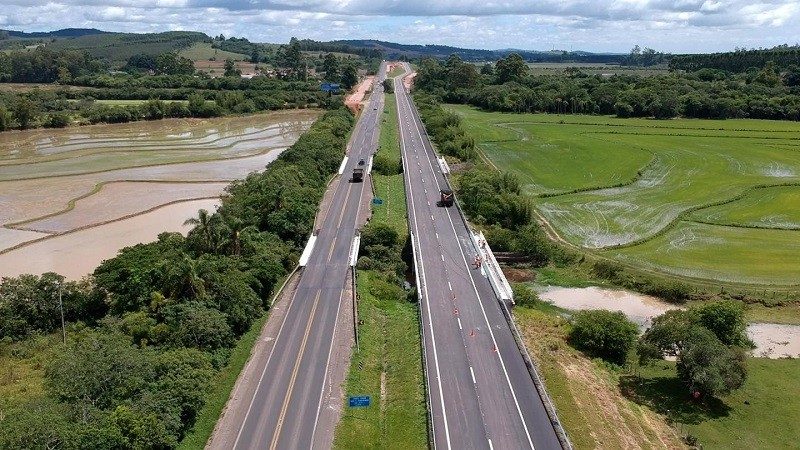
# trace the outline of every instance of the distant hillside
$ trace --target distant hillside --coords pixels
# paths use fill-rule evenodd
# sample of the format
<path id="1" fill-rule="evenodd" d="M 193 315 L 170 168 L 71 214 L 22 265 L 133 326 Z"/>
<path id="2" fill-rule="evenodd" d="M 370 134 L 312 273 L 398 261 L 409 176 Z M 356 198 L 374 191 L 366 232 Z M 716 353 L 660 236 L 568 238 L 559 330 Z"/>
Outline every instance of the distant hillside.
<path id="1" fill-rule="evenodd" d="M 94 56 L 108 60 L 114 63 L 122 63 L 132 56 L 138 54 L 145 54 L 155 56 L 168 51 L 179 51 L 199 42 L 210 42 L 211 38 L 203 33 L 197 32 L 174 31 L 170 32 L 138 34 L 130 33 L 108 33 L 82 36 L 73 38 L 58 39 L 52 43 L 48 43 L 47 47 L 54 50 L 65 49 L 84 50 Z"/>
<path id="2" fill-rule="evenodd" d="M 621 63 L 627 56 L 623 54 L 601 53 L 593 53 L 581 51 L 568 52 L 564 51 L 536 51 L 513 49 L 492 50 L 480 49 L 471 49 L 440 45 L 416 45 L 400 44 L 376 40 L 338 40 L 325 43 L 318 43 L 347 47 L 354 49 L 366 49 L 380 51 L 387 59 L 404 58 L 418 58 L 423 57 L 446 58 L 454 53 L 467 61 L 493 61 L 506 56 L 511 53 L 519 53 L 527 62 L 574 62 L 597 63 Z M 315 49 L 309 48 L 309 50 L 324 50 L 322 49 Z"/>
<path id="3" fill-rule="evenodd" d="M 53 38 L 63 38 L 78 37 L 90 35 L 107 34 L 111 34 L 108 32 L 96 29 L 74 28 L 68 28 L 59 30 L 46 32 L 26 32 L 10 30 L 0 30 L 0 39 L 14 38 L 19 39 L 30 39 Z"/>

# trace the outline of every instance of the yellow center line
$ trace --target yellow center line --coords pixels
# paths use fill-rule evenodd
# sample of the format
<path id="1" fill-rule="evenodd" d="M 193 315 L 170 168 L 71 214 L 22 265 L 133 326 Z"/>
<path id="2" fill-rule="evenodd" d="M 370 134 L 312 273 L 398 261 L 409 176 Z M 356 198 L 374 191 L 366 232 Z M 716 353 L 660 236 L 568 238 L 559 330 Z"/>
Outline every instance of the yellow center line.
<path id="1" fill-rule="evenodd" d="M 273 450 L 277 448 L 282 427 L 298 372 L 306 346 L 313 322 L 315 311 L 318 305 L 321 293 L 319 289 L 316 294 L 310 315 L 301 344 L 300 351 L 297 357 L 291 376 L 289 386 L 279 416 L 276 429 L 271 442 L 270 449 Z"/>

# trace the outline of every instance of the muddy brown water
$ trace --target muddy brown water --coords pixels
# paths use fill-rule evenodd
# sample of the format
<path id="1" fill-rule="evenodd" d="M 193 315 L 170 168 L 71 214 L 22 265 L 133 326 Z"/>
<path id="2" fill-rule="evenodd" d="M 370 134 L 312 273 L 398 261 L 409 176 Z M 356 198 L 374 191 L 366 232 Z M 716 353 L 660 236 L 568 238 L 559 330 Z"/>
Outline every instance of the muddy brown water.
<path id="1" fill-rule="evenodd" d="M 182 225 L 185 220 L 196 216 L 199 209 L 214 211 L 219 204 L 219 199 L 189 201 L 165 206 L 150 212 L 127 219 L 35 242 L 0 255 L 0 277 L 16 276 L 27 273 L 38 274 L 52 271 L 63 275 L 70 280 L 76 280 L 91 273 L 104 260 L 115 256 L 118 250 L 124 247 L 155 240 L 161 232 L 179 232 L 186 233 L 191 227 Z"/>
<path id="2" fill-rule="evenodd" d="M 638 324 L 642 330 L 650 326 L 652 318 L 678 307 L 651 296 L 620 290 L 607 289 L 596 287 L 576 288 L 554 287 L 546 287 L 541 289 L 539 294 L 540 298 L 564 309 L 575 310 L 603 309 L 613 311 L 621 311 L 632 321 Z M 756 348 L 752 351 L 753 356 L 774 358 L 787 357 L 800 357 L 800 326 L 766 323 L 749 323 L 747 330 L 748 336 L 756 344 Z"/>

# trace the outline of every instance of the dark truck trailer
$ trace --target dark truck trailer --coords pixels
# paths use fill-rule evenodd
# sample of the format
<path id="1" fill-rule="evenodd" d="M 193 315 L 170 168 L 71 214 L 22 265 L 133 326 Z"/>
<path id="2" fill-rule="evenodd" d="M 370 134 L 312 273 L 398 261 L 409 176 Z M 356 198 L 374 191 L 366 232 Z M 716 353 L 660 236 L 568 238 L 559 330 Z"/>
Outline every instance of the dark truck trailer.
<path id="1" fill-rule="evenodd" d="M 440 192 L 440 199 L 437 203 L 437 206 L 444 207 L 449 207 L 453 206 L 454 200 L 454 195 L 452 190 L 448 189 L 442 189 Z"/>
<path id="2" fill-rule="evenodd" d="M 363 182 L 364 174 L 364 169 L 362 168 L 355 168 L 353 171 L 352 175 L 351 182 L 357 183 L 358 182 Z"/>

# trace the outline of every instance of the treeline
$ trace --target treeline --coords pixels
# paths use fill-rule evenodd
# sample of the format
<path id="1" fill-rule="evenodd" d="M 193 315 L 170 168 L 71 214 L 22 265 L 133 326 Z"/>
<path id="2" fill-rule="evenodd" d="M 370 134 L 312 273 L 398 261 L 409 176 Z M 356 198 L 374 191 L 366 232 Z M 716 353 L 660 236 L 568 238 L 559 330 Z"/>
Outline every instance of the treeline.
<path id="1" fill-rule="evenodd" d="M 415 86 L 446 102 L 468 104 L 490 111 L 525 113 L 541 112 L 564 114 L 615 114 L 621 117 L 652 117 L 663 119 L 679 116 L 697 118 L 749 118 L 787 120 L 800 120 L 800 68 L 781 70 L 769 63 L 757 71 L 734 75 L 719 70 L 705 69 L 691 73 L 677 73 L 647 77 L 631 75 L 591 76 L 574 69 L 565 75 L 532 75 L 522 57 L 513 53 L 491 65 L 484 65 L 481 70 L 453 55 L 443 63 L 429 58 L 420 63 Z"/>
<path id="2" fill-rule="evenodd" d="M 793 66 L 800 66 L 800 47 L 796 46 L 781 45 L 770 49 L 738 49 L 733 52 L 728 52 L 705 54 L 674 55 L 669 62 L 670 69 L 690 71 L 696 71 L 702 69 L 713 69 L 736 73 L 746 72 L 753 69 L 757 70 L 764 67 L 770 62 L 774 63 L 778 68 L 787 69 Z"/>
<path id="3" fill-rule="evenodd" d="M 32 342 L 60 327 L 58 293 L 59 289 L 68 326 L 66 346 L 58 345 L 44 355 L 44 394 L 0 412 L 0 448 L 174 448 L 193 425 L 215 373 L 226 364 L 232 346 L 269 307 L 269 301 L 279 282 L 296 263 L 302 244 L 312 231 L 316 210 L 329 178 L 337 169 L 354 118 L 346 109 L 327 112 L 301 138 L 265 170 L 230 185 L 217 213 L 200 212 L 186 238 L 178 233 L 162 233 L 156 242 L 125 248 L 117 256 L 102 263 L 89 278 L 81 282 L 65 282 L 58 274 L 4 278 L 0 284 L 0 346 L 18 341 Z"/>
<path id="4" fill-rule="evenodd" d="M 83 51 L 69 50 L 52 51 L 44 47 L 39 47 L 31 51 L 0 52 L 0 82 L 31 83 L 50 83 L 58 81 L 66 84 L 76 77 L 99 73 L 107 69 L 105 64 Z"/>

